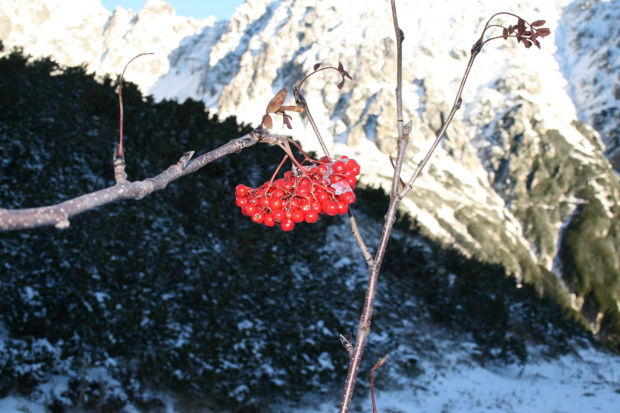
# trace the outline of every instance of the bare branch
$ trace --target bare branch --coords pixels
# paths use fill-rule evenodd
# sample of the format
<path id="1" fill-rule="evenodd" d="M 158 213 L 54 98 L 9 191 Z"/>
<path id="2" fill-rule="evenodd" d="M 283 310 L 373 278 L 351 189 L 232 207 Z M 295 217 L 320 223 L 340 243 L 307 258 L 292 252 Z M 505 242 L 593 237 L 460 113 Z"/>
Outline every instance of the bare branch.
<path id="1" fill-rule="evenodd" d="M 408 142 L 408 133 L 404 135 L 404 128 L 402 114 L 402 43 L 404 39 L 404 32 L 399 28 L 395 0 L 391 0 L 392 13 L 397 47 L 397 86 L 396 90 L 398 139 L 397 146 L 397 158 L 392 183 L 392 188 L 389 207 L 385 219 L 385 223 L 374 260 L 368 261 L 369 275 L 365 300 L 356 338 L 354 350 L 351 358 L 339 411 L 341 413 L 345 413 L 349 411 L 356 379 L 368 335 L 369 335 L 380 268 L 386 251 L 392 228 L 395 222 L 398 205 L 401 199 L 397 195 L 405 152 Z"/>
<path id="2" fill-rule="evenodd" d="M 170 183 L 181 177 L 194 172 L 208 164 L 222 157 L 238 152 L 259 142 L 274 143 L 281 137 L 258 131 L 254 131 L 244 136 L 233 140 L 218 148 L 206 153 L 191 161 L 194 151 L 188 152 L 176 163 L 155 177 L 136 182 L 122 181 L 111 187 L 91 193 L 54 205 L 41 207 L 12 210 L 6 209 L 0 209 L 0 231 L 16 230 L 54 225 L 58 228 L 65 228 L 69 226 L 69 218 L 97 207 L 121 200 L 128 199 L 139 200 L 156 191 L 163 189 Z"/>

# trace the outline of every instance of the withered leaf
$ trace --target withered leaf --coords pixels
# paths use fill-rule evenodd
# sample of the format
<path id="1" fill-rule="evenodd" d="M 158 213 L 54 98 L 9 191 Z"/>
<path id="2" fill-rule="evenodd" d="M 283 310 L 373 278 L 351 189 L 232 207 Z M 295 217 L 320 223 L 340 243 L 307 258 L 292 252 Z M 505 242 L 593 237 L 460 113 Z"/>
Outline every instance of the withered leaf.
<path id="1" fill-rule="evenodd" d="M 535 45 L 540 49 L 541 48 L 540 43 L 537 39 L 535 39 L 533 40 Z"/>
<path id="2" fill-rule="evenodd" d="M 279 109 L 282 111 L 290 111 L 298 113 L 300 113 L 304 112 L 304 108 L 297 106 L 283 106 Z"/>
<path id="3" fill-rule="evenodd" d="M 550 29 L 546 28 L 539 28 L 541 29 L 537 29 L 537 32 L 538 36 L 543 37 L 545 37 L 551 34 Z"/>
<path id="4" fill-rule="evenodd" d="M 321 63 L 316 63 L 314 66 L 314 71 L 318 70 L 321 66 Z"/>
<path id="5" fill-rule="evenodd" d="M 272 119 L 270 115 L 267 114 L 263 116 L 262 123 L 265 127 L 265 128 L 270 129 L 273 127 L 273 123 Z"/>
<path id="6" fill-rule="evenodd" d="M 511 34 L 516 30 L 517 26 L 511 25 L 510 25 L 508 29 L 509 34 Z"/>
<path id="7" fill-rule="evenodd" d="M 344 79 L 337 85 L 338 89 L 342 89 L 343 85 L 344 87 L 345 81 Z"/>
<path id="8" fill-rule="evenodd" d="M 544 25 L 547 22 L 544 20 L 538 20 L 531 23 L 531 26 L 535 27 L 539 27 Z"/>
<path id="9" fill-rule="evenodd" d="M 509 33 L 507 28 L 504 28 L 503 31 L 503 36 L 504 40 L 507 40 Z"/>
<path id="10" fill-rule="evenodd" d="M 525 47 L 529 49 L 532 45 L 531 41 L 527 39 L 523 39 L 523 44 L 524 42 Z"/>
<path id="11" fill-rule="evenodd" d="M 352 78 L 344 68 L 342 64 L 339 61 L 338 71 L 343 75 L 341 76 L 346 77 L 352 80 Z"/>
<path id="12" fill-rule="evenodd" d="M 517 28 L 517 32 L 519 35 L 523 35 L 526 29 L 525 22 L 523 19 L 519 18 L 518 21 Z"/>
<path id="13" fill-rule="evenodd" d="M 291 125 L 290 121 L 292 118 L 292 117 L 286 114 L 283 115 L 283 119 L 284 125 L 285 125 L 289 128 L 287 129 L 292 129 L 292 125 Z"/>
<path id="14" fill-rule="evenodd" d="M 285 101 L 287 96 L 287 89 L 283 88 L 275 95 L 269 103 L 266 110 L 266 113 L 274 113 L 279 110 Z"/>

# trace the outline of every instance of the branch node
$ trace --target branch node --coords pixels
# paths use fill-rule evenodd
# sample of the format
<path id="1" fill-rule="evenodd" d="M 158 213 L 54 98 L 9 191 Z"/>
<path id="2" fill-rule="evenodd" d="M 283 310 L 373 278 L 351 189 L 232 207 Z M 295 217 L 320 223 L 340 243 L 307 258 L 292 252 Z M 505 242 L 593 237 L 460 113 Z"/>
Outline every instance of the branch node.
<path id="1" fill-rule="evenodd" d="M 125 171 L 126 166 L 123 154 L 119 153 L 119 151 L 115 150 L 113 160 L 113 165 L 115 180 L 117 184 L 127 181 L 127 175 Z"/>
<path id="2" fill-rule="evenodd" d="M 370 333 L 370 329 L 371 325 L 370 322 L 360 322 L 359 326 L 359 330 L 363 332 L 367 335 Z M 359 333 L 358 334 L 359 336 Z"/>
<path id="3" fill-rule="evenodd" d="M 70 223 L 66 214 L 65 215 L 62 220 L 58 221 L 55 225 L 56 228 L 59 229 L 65 229 L 69 227 L 70 225 Z"/>
<path id="4" fill-rule="evenodd" d="M 412 121 L 410 121 L 406 123 L 403 128 L 403 136 L 408 137 L 410 134 L 412 130 Z"/>
<path id="5" fill-rule="evenodd" d="M 180 170 L 185 170 L 186 166 L 193 156 L 195 152 L 196 151 L 188 151 L 177 163 L 177 165 L 182 169 Z"/>

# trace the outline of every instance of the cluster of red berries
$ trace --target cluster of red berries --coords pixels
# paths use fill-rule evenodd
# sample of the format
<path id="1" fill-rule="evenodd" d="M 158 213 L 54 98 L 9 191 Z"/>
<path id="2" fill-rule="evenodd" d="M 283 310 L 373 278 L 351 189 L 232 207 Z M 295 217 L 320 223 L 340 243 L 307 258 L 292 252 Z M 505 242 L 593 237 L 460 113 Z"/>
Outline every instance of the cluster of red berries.
<path id="1" fill-rule="evenodd" d="M 236 205 L 240 207 L 243 214 L 250 217 L 253 222 L 271 227 L 278 225 L 285 231 L 291 231 L 297 223 L 305 222 L 310 223 L 317 222 L 321 213 L 332 216 L 347 213 L 349 205 L 354 203 L 356 199 L 354 192 L 360 170 L 360 166 L 355 160 L 344 157 L 334 160 L 325 157 L 311 165 L 285 173 L 283 178 L 267 182 L 257 188 L 253 188 L 242 185 L 236 186 Z"/>

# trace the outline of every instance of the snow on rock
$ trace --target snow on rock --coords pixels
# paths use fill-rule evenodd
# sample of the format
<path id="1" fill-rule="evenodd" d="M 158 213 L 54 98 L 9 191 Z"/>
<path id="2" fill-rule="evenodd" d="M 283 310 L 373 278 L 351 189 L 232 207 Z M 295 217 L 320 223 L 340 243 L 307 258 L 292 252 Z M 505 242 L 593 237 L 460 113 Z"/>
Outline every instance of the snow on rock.
<path id="1" fill-rule="evenodd" d="M 87 70 L 103 75 L 118 76 L 131 59 L 141 53 L 153 53 L 153 56 L 145 57 L 133 64 L 126 74 L 127 79 L 137 84 L 145 91 L 170 69 L 169 56 L 185 38 L 196 35 L 215 25 L 215 17 L 200 20 L 178 16 L 169 4 L 160 0 L 148 0 L 137 13 L 118 6 L 112 14 L 104 8 L 98 0 L 31 0 L 16 2 L 9 0 L 0 0 L 0 36 L 6 48 L 15 46 L 22 47 L 26 53 L 36 57 L 51 56 L 61 64 L 71 66 L 86 65 Z"/>

